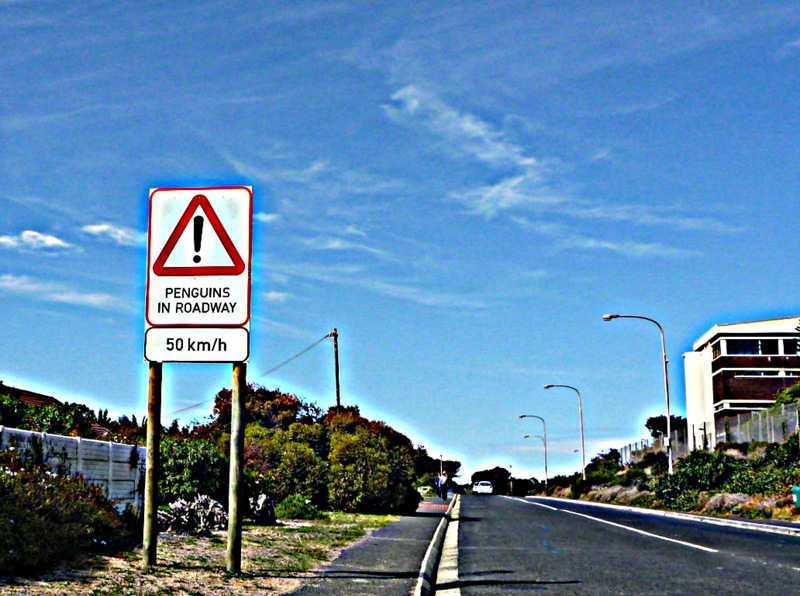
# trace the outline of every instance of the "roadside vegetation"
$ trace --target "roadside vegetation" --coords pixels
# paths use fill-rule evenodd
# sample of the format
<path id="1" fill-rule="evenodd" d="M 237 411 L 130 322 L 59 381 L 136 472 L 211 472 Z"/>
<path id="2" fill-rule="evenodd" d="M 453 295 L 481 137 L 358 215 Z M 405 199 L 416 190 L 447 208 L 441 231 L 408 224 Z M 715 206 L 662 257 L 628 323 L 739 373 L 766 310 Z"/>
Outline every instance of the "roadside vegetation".
<path id="1" fill-rule="evenodd" d="M 634 465 L 623 466 L 620 452 L 615 448 L 599 454 L 586 465 L 586 480 L 578 473 L 550 478 L 547 484 L 536 479 L 513 479 L 505 469 L 497 468 L 473 474 L 472 481 L 491 479 L 496 493 L 519 495 L 537 494 L 659 509 L 765 519 L 797 520 L 800 516 L 800 509 L 793 507 L 792 487 L 800 485 L 800 437 L 796 431 L 782 443 L 753 442 L 747 443 L 719 443 L 713 452 L 697 449 L 674 462 L 674 475 L 667 475 L 667 454 L 650 452 Z M 800 395 L 800 383 L 777 393 L 774 408 L 795 403 Z M 665 416 L 649 418 L 645 426 L 654 437 L 667 431 Z M 684 418 L 673 417 L 670 424 L 673 430 L 685 424 Z"/>
<path id="2" fill-rule="evenodd" d="M 441 462 L 428 456 L 426 450 L 383 422 L 367 420 L 354 406 L 324 411 L 296 396 L 251 384 L 244 397 L 246 422 L 245 435 L 245 520 L 272 525 L 282 518 L 299 518 L 333 526 L 339 513 L 381 515 L 414 513 L 421 498 L 417 487 L 430 485 L 443 465 L 455 476 L 460 462 Z M 0 452 L 0 555 L 0 575 L 40 572 L 74 555 L 83 555 L 98 547 L 111 548 L 141 540 L 139 512 L 131 510 L 120 514 L 103 495 L 102 488 L 90 485 L 78 477 L 70 477 L 68 468 L 53 471 L 41 453 L 9 449 Z M 159 504 L 162 509 L 180 500 L 190 504 L 203 495 L 227 508 L 232 391 L 223 388 L 214 398 L 213 414 L 207 419 L 181 428 L 176 420 L 163 430 L 160 452 Z M 33 407 L 10 395 L 0 395 L 0 426 L 140 445 L 146 444 L 147 421 L 138 422 L 134 415 L 111 420 L 106 411 L 95 412 L 77 403 Z M 63 535 L 65 542 L 52 540 Z"/>
<path id="3" fill-rule="evenodd" d="M 755 518 L 795 519 L 798 513 L 792 504 L 791 487 L 800 484 L 800 448 L 796 432 L 785 443 L 721 443 L 714 452 L 695 450 L 675 462 L 673 475 L 668 475 L 666 457 L 664 453 L 650 453 L 634 466 L 626 467 L 620 466 L 619 451 L 612 449 L 597 456 L 587 466 L 586 481 L 578 474 L 550 479 L 547 489 L 539 483 L 534 493 L 659 509 L 739 516 Z"/>

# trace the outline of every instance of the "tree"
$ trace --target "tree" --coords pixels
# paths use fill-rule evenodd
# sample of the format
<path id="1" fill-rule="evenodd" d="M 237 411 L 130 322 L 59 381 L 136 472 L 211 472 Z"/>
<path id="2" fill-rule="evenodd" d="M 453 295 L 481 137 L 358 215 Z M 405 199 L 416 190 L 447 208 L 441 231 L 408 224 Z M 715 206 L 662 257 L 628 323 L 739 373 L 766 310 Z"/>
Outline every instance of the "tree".
<path id="1" fill-rule="evenodd" d="M 488 481 L 492 483 L 493 493 L 496 494 L 508 494 L 508 485 L 511 475 L 509 471 L 504 468 L 498 467 L 492 468 L 494 469 L 476 472 L 472 474 L 471 480 L 473 484 L 480 481 Z"/>
<path id="2" fill-rule="evenodd" d="M 333 507 L 347 511 L 357 511 L 367 513 L 384 513 L 389 512 L 406 513 L 415 511 L 419 501 L 419 494 L 413 487 L 414 472 L 411 442 L 408 438 L 392 429 L 383 423 L 367 421 L 349 412 L 330 419 L 329 498 Z"/>
<path id="3" fill-rule="evenodd" d="M 265 429 L 254 423 L 247 427 L 245 435 L 245 467 L 250 491 L 254 497 L 261 493 L 266 494 L 279 502 L 292 495 L 300 495 L 313 501 L 316 505 L 323 506 L 327 501 L 327 481 L 328 477 L 327 464 L 315 451 L 311 445 L 301 440 L 296 440 L 301 434 L 298 424 L 293 425 L 291 431 L 284 431 L 280 429 Z M 304 437 L 313 440 L 316 434 L 311 429 Z"/>
<path id="4" fill-rule="evenodd" d="M 775 395 L 775 399 L 774 406 L 788 405 L 797 402 L 800 397 L 800 382 L 790 387 L 779 390 Z"/>
<path id="5" fill-rule="evenodd" d="M 645 425 L 653 438 L 655 438 L 661 435 L 666 435 L 666 415 L 661 415 L 648 418 Z M 685 431 L 687 427 L 687 420 L 680 416 L 670 415 L 670 430 L 673 432 L 680 430 Z"/>

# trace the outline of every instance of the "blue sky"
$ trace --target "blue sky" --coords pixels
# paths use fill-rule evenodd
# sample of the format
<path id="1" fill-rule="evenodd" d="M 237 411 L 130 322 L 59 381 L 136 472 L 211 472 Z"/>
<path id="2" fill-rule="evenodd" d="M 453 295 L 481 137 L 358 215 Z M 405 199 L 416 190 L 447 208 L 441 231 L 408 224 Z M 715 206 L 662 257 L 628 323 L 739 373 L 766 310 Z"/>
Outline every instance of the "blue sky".
<path id="1" fill-rule="evenodd" d="M 538 421 L 517 416 L 532 413 L 547 419 L 551 475 L 580 468 L 577 400 L 570 390 L 543 390 L 544 383 L 574 385 L 583 395 L 587 456 L 645 437 L 644 420 L 665 411 L 658 330 L 644 321 L 601 321 L 605 312 L 650 316 L 665 327 L 674 413 L 683 414 L 683 353 L 713 324 L 798 314 L 795 246 L 800 178 L 800 6 L 791 2 L 633 2 L 296 2 L 0 2 L 0 297 L 4 332 L 0 377 L 4 382 L 123 414 L 146 413 L 147 366 L 142 357 L 149 188 L 246 184 L 254 187 L 251 381 L 292 392 L 327 408 L 334 400 L 332 345 L 327 341 L 271 375 L 262 374 L 338 327 L 340 335 L 342 399 L 372 418 L 385 420 L 437 455 L 462 460 L 464 474 L 496 465 L 510 467 L 515 476 L 543 475 L 541 445 L 521 438 L 541 431 Z M 165 364 L 164 422 L 205 418 L 215 392 L 231 383 L 230 365 Z M 206 400 L 207 405 L 172 416 L 178 410 Z"/>

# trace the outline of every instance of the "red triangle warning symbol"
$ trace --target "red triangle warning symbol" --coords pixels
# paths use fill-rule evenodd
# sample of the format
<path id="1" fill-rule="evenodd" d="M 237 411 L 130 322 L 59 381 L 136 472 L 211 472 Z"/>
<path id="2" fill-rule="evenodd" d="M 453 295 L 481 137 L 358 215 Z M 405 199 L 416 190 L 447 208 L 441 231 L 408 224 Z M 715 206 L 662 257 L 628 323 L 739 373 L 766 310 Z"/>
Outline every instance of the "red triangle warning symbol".
<path id="1" fill-rule="evenodd" d="M 199 194 L 192 199 L 153 265 L 154 274 L 160 276 L 215 276 L 240 275 L 245 269 L 245 264 L 243 260 L 215 212 L 206 196 Z M 232 261 L 232 265 L 194 266 L 166 266 L 166 263 L 178 242 L 198 208 L 202 209 L 227 254 Z"/>

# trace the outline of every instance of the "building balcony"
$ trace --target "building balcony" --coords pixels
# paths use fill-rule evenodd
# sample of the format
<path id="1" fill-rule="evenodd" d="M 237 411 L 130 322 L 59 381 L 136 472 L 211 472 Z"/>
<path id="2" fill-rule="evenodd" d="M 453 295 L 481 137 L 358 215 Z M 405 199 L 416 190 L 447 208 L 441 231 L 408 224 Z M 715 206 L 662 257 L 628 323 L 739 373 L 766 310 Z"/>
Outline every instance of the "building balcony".
<path id="1" fill-rule="evenodd" d="M 758 355 L 735 355 L 733 356 L 722 356 L 712 361 L 711 366 L 712 374 L 722 369 L 800 369 L 800 357 L 796 355 L 786 356 L 768 355 L 770 356 Z"/>

